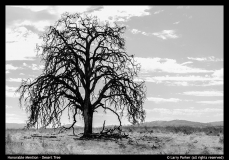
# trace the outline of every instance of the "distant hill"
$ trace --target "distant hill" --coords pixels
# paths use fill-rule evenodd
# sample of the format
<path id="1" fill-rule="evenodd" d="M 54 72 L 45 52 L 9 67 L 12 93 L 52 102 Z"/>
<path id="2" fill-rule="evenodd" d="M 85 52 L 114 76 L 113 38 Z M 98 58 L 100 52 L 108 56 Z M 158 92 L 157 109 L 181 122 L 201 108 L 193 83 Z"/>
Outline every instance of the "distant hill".
<path id="1" fill-rule="evenodd" d="M 214 126 L 223 126 L 224 125 L 223 121 L 219 121 L 215 122 L 211 122 L 207 123 L 210 124 Z"/>
<path id="2" fill-rule="evenodd" d="M 23 127 L 27 125 L 23 123 L 6 123 L 6 129 L 20 129 L 25 128 Z M 67 124 L 63 126 L 67 127 L 70 127 L 72 125 L 70 124 Z M 75 124 L 74 128 L 79 128 L 82 126 L 76 126 Z"/>
<path id="3" fill-rule="evenodd" d="M 174 127 L 183 126 L 199 127 L 214 126 L 223 126 L 223 121 L 214 122 L 206 123 L 196 122 L 184 120 L 173 120 L 169 121 L 158 121 L 146 122 L 140 125 L 145 126 L 151 127 L 154 126 L 176 126 Z"/>
<path id="4" fill-rule="evenodd" d="M 145 126 L 149 127 L 158 126 L 164 127 L 169 126 L 173 126 L 177 127 L 182 126 L 201 127 L 214 126 L 222 126 L 224 125 L 223 121 L 210 122 L 208 123 L 195 122 L 184 120 L 173 120 L 169 121 L 158 121 L 146 122 L 139 125 L 141 126 Z M 23 128 L 26 124 L 9 123 L 6 123 L 6 128 L 9 129 L 19 129 Z M 75 124 L 74 128 L 83 128 L 80 126 L 76 126 Z M 71 124 L 66 124 L 65 127 L 70 127 Z M 109 125 L 105 127 L 113 127 L 113 125 Z M 101 125 L 100 127 L 102 127 Z"/>
<path id="5" fill-rule="evenodd" d="M 23 127 L 27 124 L 21 123 L 6 123 L 6 127 L 5 125 L 6 129 L 18 129 L 25 128 Z"/>

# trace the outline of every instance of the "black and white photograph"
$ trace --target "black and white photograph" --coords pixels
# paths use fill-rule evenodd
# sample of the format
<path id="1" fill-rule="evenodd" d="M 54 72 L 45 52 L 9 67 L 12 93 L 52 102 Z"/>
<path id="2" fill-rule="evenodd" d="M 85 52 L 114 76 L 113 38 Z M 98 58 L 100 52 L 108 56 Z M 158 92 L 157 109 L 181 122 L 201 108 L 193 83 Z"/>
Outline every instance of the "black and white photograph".
<path id="1" fill-rule="evenodd" d="M 224 156 L 224 40 L 224 5 L 218 5 L 91 5 L 5 5 L 5 12 L 5 137 L 5 152 L 9 160 L 11 155 L 43 155 L 42 159 L 56 159 L 60 155 L 187 155 L 211 155 Z M 167 156 L 168 160 L 176 157 Z"/>

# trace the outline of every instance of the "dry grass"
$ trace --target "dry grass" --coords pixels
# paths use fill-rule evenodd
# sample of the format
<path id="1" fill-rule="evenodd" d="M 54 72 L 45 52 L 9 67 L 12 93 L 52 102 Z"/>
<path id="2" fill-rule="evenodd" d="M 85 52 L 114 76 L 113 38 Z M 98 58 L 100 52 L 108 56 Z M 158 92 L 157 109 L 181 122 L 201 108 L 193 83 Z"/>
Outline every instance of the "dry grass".
<path id="1" fill-rule="evenodd" d="M 137 127 L 129 126 L 122 129 L 129 134 L 130 139 L 114 140 L 95 139 L 91 140 L 81 140 L 78 138 L 82 135 L 78 135 L 83 132 L 83 128 L 75 129 L 76 136 L 72 136 L 72 129 L 63 133 L 58 134 L 51 129 L 35 130 L 36 129 L 29 130 L 7 129 L 6 132 L 5 144 L 6 150 L 6 154 L 45 154 L 49 155 L 71 154 L 199 154 L 203 155 L 212 154 L 223 154 L 224 143 L 223 132 L 223 127 L 201 128 L 179 127 Z M 92 132 L 99 132 L 101 128 L 95 128 Z"/>

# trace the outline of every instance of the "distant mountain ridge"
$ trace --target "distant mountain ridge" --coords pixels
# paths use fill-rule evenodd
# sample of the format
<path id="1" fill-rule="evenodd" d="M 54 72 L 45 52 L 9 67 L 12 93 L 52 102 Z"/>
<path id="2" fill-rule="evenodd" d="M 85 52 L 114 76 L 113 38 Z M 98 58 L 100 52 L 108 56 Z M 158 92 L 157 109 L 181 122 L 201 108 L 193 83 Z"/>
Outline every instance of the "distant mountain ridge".
<path id="1" fill-rule="evenodd" d="M 25 128 L 23 127 L 27 125 L 24 123 L 6 123 L 6 126 L 4 127 L 8 128 L 12 129 L 10 128 L 14 129 L 18 129 Z"/>
<path id="2" fill-rule="evenodd" d="M 25 127 L 27 125 L 24 123 L 6 123 L 6 124 L 5 128 L 8 129 L 21 129 Z M 72 124 L 67 124 L 62 126 L 68 127 L 72 126 L 70 125 Z M 76 125 L 73 127 L 77 128 L 78 127 L 82 127 L 80 126 L 76 126 Z"/>
<path id="3" fill-rule="evenodd" d="M 174 127 L 183 126 L 200 127 L 215 126 L 224 126 L 224 125 L 223 121 L 210 122 L 206 123 L 196 122 L 184 120 L 173 120 L 169 121 L 158 121 L 146 122 L 139 125 L 142 126 L 148 126 L 146 127 L 160 126 L 164 127 L 169 126 L 176 126 Z M 26 124 L 10 123 L 6 123 L 6 129 L 19 129 L 23 128 Z M 71 124 L 66 124 L 65 127 L 70 127 Z M 109 125 L 105 127 L 110 127 L 115 125 Z M 73 126 L 76 128 L 82 126 L 75 126 L 77 125 Z M 100 127 L 102 127 L 101 125 Z"/>
<path id="4" fill-rule="evenodd" d="M 145 126 L 149 126 L 147 127 L 154 126 L 176 126 L 176 127 L 180 126 L 184 126 L 199 127 L 214 126 L 223 126 L 223 121 L 212 122 L 204 123 L 200 122 L 196 122 L 184 120 L 173 120 L 169 121 L 158 121 L 146 122 L 140 125 Z"/>

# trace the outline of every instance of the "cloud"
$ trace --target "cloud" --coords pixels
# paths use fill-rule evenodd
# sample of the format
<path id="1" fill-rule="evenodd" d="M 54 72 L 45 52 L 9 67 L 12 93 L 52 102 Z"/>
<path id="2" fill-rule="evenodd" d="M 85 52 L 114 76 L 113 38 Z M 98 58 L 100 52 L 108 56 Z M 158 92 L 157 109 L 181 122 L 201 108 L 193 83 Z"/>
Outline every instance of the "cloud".
<path id="1" fill-rule="evenodd" d="M 187 58 L 191 60 L 202 61 L 207 61 L 216 62 L 223 61 L 223 59 L 217 58 L 213 57 L 215 56 L 212 56 L 208 57 L 203 57 L 199 58 L 187 57 Z"/>
<path id="2" fill-rule="evenodd" d="M 210 86 L 223 85 L 223 83 L 224 85 L 223 80 L 219 81 L 215 81 L 213 80 L 209 82 L 202 85 L 203 86 Z"/>
<path id="3" fill-rule="evenodd" d="M 221 70 L 215 70 L 213 74 L 211 75 L 214 77 L 219 78 L 223 78 L 223 74 L 224 74 L 223 68 L 219 69 Z"/>
<path id="4" fill-rule="evenodd" d="M 15 92 L 18 88 L 16 87 L 10 87 L 6 86 L 6 97 L 10 97 L 15 98 L 19 97 L 19 94 Z"/>
<path id="5" fill-rule="evenodd" d="M 156 36 L 165 40 L 166 39 L 170 39 L 168 38 L 173 39 L 181 37 L 177 35 L 176 35 L 174 30 L 164 30 L 160 32 L 151 33 L 147 33 L 143 31 L 141 31 L 137 29 L 133 29 L 130 31 L 134 34 L 139 34 L 139 33 L 144 35 L 147 36 Z"/>
<path id="6" fill-rule="evenodd" d="M 33 25 L 36 29 L 36 25 L 34 25 L 34 24 L 39 23 L 43 21 L 47 21 L 50 23 L 54 22 L 58 17 L 58 15 L 56 14 L 51 14 L 52 8 L 51 6 L 6 6 L 6 25 L 7 27 L 16 25 L 17 26 L 21 26 L 26 20 L 26 24 L 27 23 L 33 24 Z"/>
<path id="7" fill-rule="evenodd" d="M 189 9 L 191 7 L 189 6 L 178 6 L 177 9 Z"/>
<path id="8" fill-rule="evenodd" d="M 223 85 L 223 80 L 222 78 L 214 77 L 194 76 L 196 75 L 184 76 L 171 76 L 165 75 L 167 76 L 158 76 L 146 77 L 140 76 L 139 78 L 135 78 L 134 81 L 143 81 L 157 83 L 164 83 L 169 86 L 201 86 L 205 87 L 206 86 L 210 86 Z"/>
<path id="9" fill-rule="evenodd" d="M 156 58 L 148 58 L 136 57 L 135 59 L 137 63 L 141 64 L 141 69 L 140 73 L 143 74 L 134 80 L 137 81 L 141 81 L 143 80 L 147 82 L 162 83 L 162 82 L 170 86 L 206 86 L 223 85 L 223 68 L 222 68 L 218 70 L 208 70 L 200 68 L 195 68 L 188 65 L 194 63 L 190 61 L 189 61 L 181 63 L 176 63 L 178 62 L 174 59 L 162 58 L 154 57 Z M 187 74 L 194 73 L 192 74 L 203 73 L 210 73 L 208 74 L 199 76 L 195 75 L 190 75 L 184 76 L 180 75 L 172 76 L 168 75 L 162 76 L 152 76 L 153 73 L 165 73 L 163 72 L 171 74 L 177 73 L 175 74 Z M 147 75 L 144 74 L 149 74 Z"/>
<path id="10" fill-rule="evenodd" d="M 15 70 L 20 69 L 20 67 L 16 67 L 11 64 L 6 64 L 6 73 L 10 73 L 9 70 Z"/>
<path id="11" fill-rule="evenodd" d="M 25 63 L 23 63 L 23 66 L 27 67 L 33 70 L 40 70 L 44 69 L 44 65 L 40 65 L 36 64 L 29 65 Z"/>
<path id="12" fill-rule="evenodd" d="M 22 82 L 22 78 L 10 78 L 6 81 L 13 82 Z"/>
<path id="13" fill-rule="evenodd" d="M 189 62 L 191 61 L 180 64 L 176 62 L 177 61 L 173 59 L 163 58 L 165 59 L 156 57 L 154 58 L 146 58 L 136 57 L 135 60 L 139 63 L 141 64 L 141 70 L 148 72 L 154 72 L 158 71 L 172 73 L 204 73 L 215 72 L 212 70 L 208 70 L 186 66 L 188 64 L 192 62 Z"/>
<path id="14" fill-rule="evenodd" d="M 6 91 L 6 97 L 17 98 L 19 97 L 19 94 L 12 92 Z"/>
<path id="15" fill-rule="evenodd" d="M 16 70 L 20 67 L 16 67 L 11 64 L 6 64 L 6 70 Z"/>
<path id="16" fill-rule="evenodd" d="M 99 19 L 103 21 L 107 20 L 112 22 L 115 21 L 128 21 L 130 18 L 135 17 L 140 17 L 150 15 L 150 12 L 147 11 L 153 7 L 150 6 L 104 6 L 98 10 L 93 11 L 91 12 L 90 10 L 90 14 L 94 15 L 98 17 L 99 17 Z"/>
<path id="17" fill-rule="evenodd" d="M 44 69 L 44 65 L 31 64 L 33 65 L 29 67 L 33 70 L 40 70 Z"/>
<path id="18" fill-rule="evenodd" d="M 34 12 L 37 12 L 48 9 L 50 7 L 48 6 L 32 6 L 26 5 L 28 6 L 14 6 L 12 7 L 16 7 L 28 9 Z"/>
<path id="19" fill-rule="evenodd" d="M 178 102 L 182 100 L 175 98 L 164 99 L 166 98 L 151 97 L 147 97 L 148 102 L 149 101 L 152 101 L 156 103 L 169 102 Z"/>
<path id="20" fill-rule="evenodd" d="M 86 12 L 89 8 L 92 8 L 89 6 L 53 6 L 52 9 L 52 13 L 55 14 L 61 15 L 62 14 L 66 12 L 73 13 L 79 12 L 80 13 Z"/>
<path id="21" fill-rule="evenodd" d="M 179 21 L 175 22 L 172 24 L 179 24 L 181 22 Z"/>
<path id="22" fill-rule="evenodd" d="M 25 123 L 25 117 L 22 118 L 22 117 L 15 114 L 10 113 L 6 113 L 6 123 Z"/>
<path id="23" fill-rule="evenodd" d="M 208 104 L 213 104 L 211 105 L 219 104 L 223 104 L 223 100 L 217 100 L 213 101 L 199 101 L 195 103 Z"/>
<path id="24" fill-rule="evenodd" d="M 141 34 L 146 35 L 144 36 L 149 36 L 150 34 L 151 33 L 147 33 L 143 31 L 141 31 L 137 29 L 133 29 L 132 28 L 131 33 L 136 34 L 140 33 Z"/>
<path id="25" fill-rule="evenodd" d="M 189 83 L 187 82 L 183 82 L 177 81 L 179 82 L 166 82 L 167 85 L 172 86 L 189 86 Z"/>
<path id="26" fill-rule="evenodd" d="M 175 39 L 180 37 L 174 33 L 176 32 L 173 30 L 162 30 L 164 31 L 152 33 L 152 35 L 156 36 L 164 40 L 169 39 Z"/>
<path id="27" fill-rule="evenodd" d="M 17 87 L 12 87 L 6 86 L 6 90 L 15 92 L 17 89 Z"/>
<path id="28" fill-rule="evenodd" d="M 142 32 L 136 29 L 132 29 L 131 31 L 134 35 L 135 34 L 141 33 Z"/>
<path id="29" fill-rule="evenodd" d="M 200 116 L 204 114 L 215 113 L 222 113 L 223 111 L 223 109 L 216 108 L 212 108 L 198 109 L 172 109 L 158 108 L 154 108 L 152 109 L 145 109 L 147 113 L 151 112 L 149 113 L 155 112 L 161 114 L 165 116 L 165 115 L 182 116 L 182 115 L 185 116 Z"/>
<path id="30" fill-rule="evenodd" d="M 17 27 L 13 28 L 10 28 L 6 29 L 6 61 L 11 60 L 33 60 L 33 58 L 35 58 L 37 53 L 35 52 L 36 44 L 41 42 L 41 39 L 39 39 L 38 35 L 33 33 L 33 32 L 24 27 Z M 9 41 L 14 41 L 13 43 L 9 43 Z"/>
<path id="31" fill-rule="evenodd" d="M 158 14 L 164 11 L 165 10 L 157 10 L 159 11 L 155 11 L 154 14 Z"/>
<path id="32" fill-rule="evenodd" d="M 189 91 L 187 92 L 183 92 L 184 95 L 201 96 L 223 96 L 223 92 L 221 91 Z"/>
<path id="33" fill-rule="evenodd" d="M 193 75 L 187 76 L 171 76 L 165 75 L 167 76 L 160 76 L 150 77 L 146 77 L 145 80 L 152 81 L 181 81 L 179 82 L 184 81 L 210 81 L 217 80 L 221 80 L 221 79 L 209 77 L 197 76 Z"/>
<path id="34" fill-rule="evenodd" d="M 12 106 L 8 105 L 6 105 L 6 108 L 14 108 Z"/>
<path id="35" fill-rule="evenodd" d="M 6 21 L 7 25 L 11 24 L 24 25 L 29 25 L 39 29 L 39 30 L 43 30 L 45 26 L 52 24 L 55 21 L 59 18 L 60 18 L 63 13 L 68 12 L 71 14 L 76 12 L 81 13 L 87 13 L 96 16 L 102 21 L 112 21 L 110 22 L 119 21 L 126 21 L 130 19 L 132 17 L 138 17 L 150 15 L 150 12 L 147 11 L 153 7 L 149 6 L 79 6 L 75 5 L 77 6 L 11 6 L 7 6 L 6 9 Z"/>
<path id="36" fill-rule="evenodd" d="M 187 61 L 189 62 L 185 62 L 180 65 L 182 65 L 194 63 L 191 61 Z"/>

